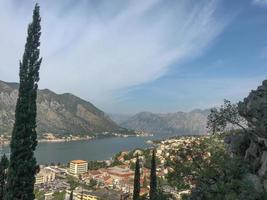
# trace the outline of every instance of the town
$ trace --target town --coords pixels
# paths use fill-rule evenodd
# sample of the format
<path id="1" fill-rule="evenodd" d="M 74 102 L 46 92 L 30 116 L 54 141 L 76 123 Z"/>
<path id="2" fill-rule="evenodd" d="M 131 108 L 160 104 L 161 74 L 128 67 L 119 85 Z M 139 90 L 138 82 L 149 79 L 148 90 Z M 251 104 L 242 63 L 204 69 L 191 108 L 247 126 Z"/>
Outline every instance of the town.
<path id="1" fill-rule="evenodd" d="M 112 160 L 98 161 L 73 160 L 67 165 L 40 166 L 40 171 L 36 176 L 35 188 L 36 194 L 36 199 L 44 199 L 48 200 L 59 199 L 68 199 L 71 192 L 73 193 L 73 199 L 80 200 L 81 196 L 83 200 L 99 200 L 101 199 L 112 200 L 116 199 L 123 200 L 131 199 L 134 187 L 134 167 L 136 160 L 136 156 L 138 155 L 141 165 L 141 187 L 140 196 L 147 195 L 149 191 L 150 171 L 150 166 L 151 154 L 150 156 L 151 149 L 136 149 L 131 151 L 126 151 L 120 152 L 113 157 Z M 174 160 L 176 156 L 176 150 L 178 151 L 180 147 L 195 143 L 199 144 L 202 139 L 206 137 L 198 137 L 188 136 L 186 137 L 180 137 L 153 142 L 154 148 L 156 149 L 157 167 L 157 173 L 158 181 L 164 191 L 172 195 L 174 199 L 179 199 L 181 192 L 170 186 L 166 181 L 166 176 L 175 169 L 167 165 L 168 160 Z M 187 192 L 186 190 L 181 193 Z"/>

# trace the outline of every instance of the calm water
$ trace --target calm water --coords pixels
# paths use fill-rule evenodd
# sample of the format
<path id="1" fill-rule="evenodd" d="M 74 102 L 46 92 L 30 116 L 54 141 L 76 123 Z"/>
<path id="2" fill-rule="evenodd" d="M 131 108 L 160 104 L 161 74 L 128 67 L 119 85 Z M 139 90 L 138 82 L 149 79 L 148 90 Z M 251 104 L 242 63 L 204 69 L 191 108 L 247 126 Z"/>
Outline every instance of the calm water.
<path id="1" fill-rule="evenodd" d="M 60 162 L 63 163 L 67 163 L 71 160 L 75 159 L 92 160 L 103 160 L 111 158 L 115 154 L 121 151 L 127 150 L 131 150 L 137 148 L 142 148 L 149 147 L 149 144 L 146 143 L 147 140 L 153 140 L 171 136 L 161 135 L 151 137 L 143 137 L 113 138 L 108 138 L 98 139 L 86 141 L 77 141 L 57 143 L 39 143 L 36 152 L 36 157 L 39 164 L 45 164 L 53 162 L 56 163 Z M 4 147 L 2 152 L 9 154 L 9 147 Z"/>

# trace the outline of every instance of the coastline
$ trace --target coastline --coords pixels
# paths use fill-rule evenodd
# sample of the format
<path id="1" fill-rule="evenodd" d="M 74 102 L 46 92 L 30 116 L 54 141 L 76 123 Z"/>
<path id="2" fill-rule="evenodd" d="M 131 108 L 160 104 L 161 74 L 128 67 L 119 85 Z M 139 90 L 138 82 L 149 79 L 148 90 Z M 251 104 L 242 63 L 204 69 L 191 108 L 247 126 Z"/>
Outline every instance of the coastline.
<path id="1" fill-rule="evenodd" d="M 152 134 L 145 134 L 127 135 L 117 134 L 113 134 L 111 135 L 103 135 L 95 136 L 77 137 L 73 137 L 69 136 L 65 138 L 61 138 L 45 139 L 38 139 L 38 143 L 62 143 L 66 142 L 81 141 L 86 141 L 98 139 L 112 137 L 124 138 L 131 137 L 145 137 L 149 136 L 151 137 L 154 135 Z M 3 144 L 1 145 L 6 146 L 10 144 L 10 140 L 2 139 L 0 139 L 0 144 Z"/>

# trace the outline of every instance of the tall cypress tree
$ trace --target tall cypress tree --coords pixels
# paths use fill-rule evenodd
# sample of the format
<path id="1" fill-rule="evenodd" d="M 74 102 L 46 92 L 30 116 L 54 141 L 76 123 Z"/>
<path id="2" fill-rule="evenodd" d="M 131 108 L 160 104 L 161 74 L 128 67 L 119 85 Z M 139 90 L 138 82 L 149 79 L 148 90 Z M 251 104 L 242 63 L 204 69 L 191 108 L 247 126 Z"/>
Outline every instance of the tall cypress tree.
<path id="1" fill-rule="evenodd" d="M 72 189 L 70 195 L 69 200 L 73 200 L 73 191 Z"/>
<path id="2" fill-rule="evenodd" d="M 15 119 L 15 123 L 13 129 L 10 147 L 11 153 L 10 158 L 10 162 L 8 170 L 7 185 L 7 189 L 5 197 L 6 200 L 34 200 L 34 190 L 35 176 L 38 170 L 37 163 L 34 154 L 37 145 L 36 122 L 36 115 L 37 111 L 36 104 L 37 92 L 39 77 L 39 71 L 42 59 L 39 57 L 40 53 L 39 47 L 40 45 L 41 28 L 40 24 L 41 20 L 39 13 L 40 8 L 38 4 L 36 4 L 33 13 L 33 20 L 28 27 L 28 35 L 22 60 L 20 63 L 20 82 L 19 93 L 16 106 Z"/>
<path id="3" fill-rule="evenodd" d="M 156 156 L 155 149 L 154 149 L 152 154 L 151 165 L 150 182 L 150 190 L 149 194 L 150 200 L 156 200 L 157 198 L 157 184 L 156 167 Z"/>
<path id="4" fill-rule="evenodd" d="M 0 164 L 0 200 L 3 200 L 4 196 L 4 192 L 6 181 L 6 175 L 9 162 L 8 159 L 5 154 L 4 154 L 1 159 Z"/>
<path id="5" fill-rule="evenodd" d="M 81 198 L 80 200 L 83 200 L 83 189 L 82 187 Z"/>
<path id="6" fill-rule="evenodd" d="M 140 168 L 139 157 L 137 154 L 135 168 L 134 184 L 133 199 L 134 200 L 139 200 L 140 198 Z"/>

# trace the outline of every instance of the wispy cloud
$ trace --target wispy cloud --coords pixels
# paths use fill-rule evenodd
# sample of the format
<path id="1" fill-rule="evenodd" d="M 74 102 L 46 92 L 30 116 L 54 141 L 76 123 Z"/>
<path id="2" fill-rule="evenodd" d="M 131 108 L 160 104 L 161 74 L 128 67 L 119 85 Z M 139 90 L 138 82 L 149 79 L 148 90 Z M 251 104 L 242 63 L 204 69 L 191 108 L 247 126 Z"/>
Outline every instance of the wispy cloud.
<path id="1" fill-rule="evenodd" d="M 164 75 L 174 63 L 178 66 L 182 62 L 192 59 L 202 54 L 222 31 L 229 21 L 226 16 L 222 16 L 218 9 L 220 4 L 216 0 L 210 1 L 206 0 L 198 1 L 175 1 L 151 0 L 141 1 L 128 0 L 98 1 L 72 0 L 56 1 L 48 0 L 41 2 L 42 25 L 43 29 L 41 53 L 44 59 L 41 71 L 41 87 L 47 87 L 60 92 L 72 92 L 85 98 L 101 104 L 110 99 L 115 91 L 142 84 L 152 81 Z M 0 71 L 0 79 L 9 80 L 17 80 L 18 60 L 22 54 L 26 33 L 26 26 L 31 18 L 31 10 L 33 6 L 31 1 L 23 1 L 23 4 L 15 0 L 0 0 L 0 24 L 1 28 L 0 47 L 1 62 Z"/>
<path id="2" fill-rule="evenodd" d="M 252 3 L 256 5 L 263 6 L 267 6 L 267 0 L 252 0 Z"/>

